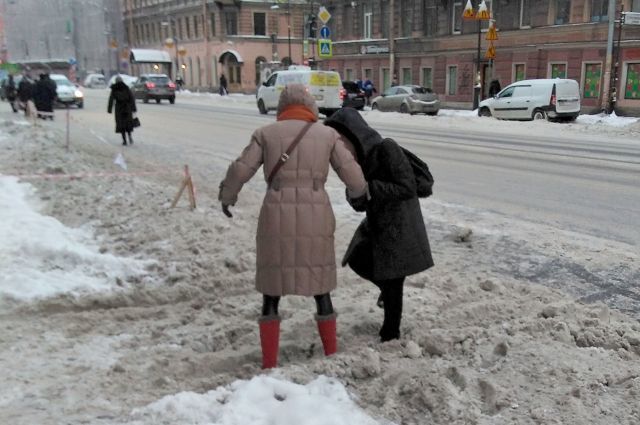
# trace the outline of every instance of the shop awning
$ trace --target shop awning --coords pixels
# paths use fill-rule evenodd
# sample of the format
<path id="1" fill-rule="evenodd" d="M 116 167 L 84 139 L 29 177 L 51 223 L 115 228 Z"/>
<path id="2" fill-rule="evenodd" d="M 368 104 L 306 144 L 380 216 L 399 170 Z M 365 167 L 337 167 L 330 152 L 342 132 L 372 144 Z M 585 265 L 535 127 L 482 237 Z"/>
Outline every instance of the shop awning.
<path id="1" fill-rule="evenodd" d="M 131 49 L 130 58 L 131 63 L 172 63 L 171 57 L 168 52 L 162 50 L 144 49 Z"/>

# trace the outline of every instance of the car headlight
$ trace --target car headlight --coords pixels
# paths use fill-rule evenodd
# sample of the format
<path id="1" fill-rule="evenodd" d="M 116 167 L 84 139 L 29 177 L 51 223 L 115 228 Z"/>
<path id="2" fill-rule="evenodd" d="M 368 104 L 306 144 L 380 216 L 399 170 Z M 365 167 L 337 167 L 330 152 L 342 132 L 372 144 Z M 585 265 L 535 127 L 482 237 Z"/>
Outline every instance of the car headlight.
<path id="1" fill-rule="evenodd" d="M 81 98 L 83 97 L 83 93 L 79 90 L 75 90 L 74 95 L 77 98 Z"/>

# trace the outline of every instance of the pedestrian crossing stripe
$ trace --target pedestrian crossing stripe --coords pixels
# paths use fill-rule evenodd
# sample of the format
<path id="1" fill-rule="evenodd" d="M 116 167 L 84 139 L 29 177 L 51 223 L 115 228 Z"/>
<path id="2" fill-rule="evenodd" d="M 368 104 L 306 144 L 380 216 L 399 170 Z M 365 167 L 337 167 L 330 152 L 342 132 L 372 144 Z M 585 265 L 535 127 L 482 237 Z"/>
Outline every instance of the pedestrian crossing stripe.
<path id="1" fill-rule="evenodd" d="M 328 58 L 332 57 L 332 41 L 329 39 L 318 39 L 318 48 L 319 56 L 322 57 Z"/>

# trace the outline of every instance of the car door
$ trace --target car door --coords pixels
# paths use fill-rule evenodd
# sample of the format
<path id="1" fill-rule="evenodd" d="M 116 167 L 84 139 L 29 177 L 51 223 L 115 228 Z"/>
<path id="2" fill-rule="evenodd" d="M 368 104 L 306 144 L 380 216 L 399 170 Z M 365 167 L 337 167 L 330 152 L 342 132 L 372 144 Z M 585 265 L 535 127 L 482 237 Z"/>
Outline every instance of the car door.
<path id="1" fill-rule="evenodd" d="M 512 109 L 511 110 L 511 119 L 531 119 L 534 106 L 532 100 L 532 89 L 531 85 L 520 85 L 515 87 L 511 102 Z"/>
<path id="2" fill-rule="evenodd" d="M 279 99 L 279 93 L 277 93 L 275 84 L 278 77 L 278 73 L 273 73 L 270 77 L 264 84 L 263 93 L 263 101 L 267 109 L 273 109 L 277 108 L 277 104 Z"/>
<path id="3" fill-rule="evenodd" d="M 512 106 L 513 94 L 516 87 L 510 86 L 500 92 L 494 100 L 493 105 L 493 109 L 492 114 L 495 118 L 504 119 L 510 119 L 512 114 Z"/>
<path id="4" fill-rule="evenodd" d="M 393 97 L 397 91 L 397 87 L 390 87 L 384 91 L 381 97 L 377 102 L 378 109 L 381 111 L 388 111 L 393 110 Z"/>
<path id="5" fill-rule="evenodd" d="M 134 96 L 137 98 L 142 97 L 144 93 L 145 85 L 147 81 L 147 79 L 145 76 L 141 76 L 136 82 L 134 86 Z"/>

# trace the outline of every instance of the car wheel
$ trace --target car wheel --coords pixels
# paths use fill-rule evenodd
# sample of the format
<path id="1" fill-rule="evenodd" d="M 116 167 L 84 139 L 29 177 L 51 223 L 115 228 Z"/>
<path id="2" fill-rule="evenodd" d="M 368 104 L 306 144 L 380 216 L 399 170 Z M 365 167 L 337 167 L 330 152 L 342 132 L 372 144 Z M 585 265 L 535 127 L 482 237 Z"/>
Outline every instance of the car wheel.
<path id="1" fill-rule="evenodd" d="M 146 95 L 143 100 L 144 103 L 149 103 L 149 99 Z"/>
<path id="2" fill-rule="evenodd" d="M 544 111 L 540 109 L 536 109 L 535 111 L 534 109 L 532 116 L 532 120 L 543 120 L 547 119 L 547 115 L 546 115 L 545 111 Z"/>
<path id="3" fill-rule="evenodd" d="M 268 112 L 266 108 L 262 99 L 258 100 L 258 106 L 257 104 L 260 114 L 267 114 Z"/>
<path id="4" fill-rule="evenodd" d="M 157 104 L 160 104 L 161 103 L 161 99 L 160 98 L 156 98 L 155 100 Z"/>
<path id="5" fill-rule="evenodd" d="M 79 109 L 83 109 L 84 105 L 83 102 L 79 102 L 78 104 L 77 102 L 77 106 Z"/>
<path id="6" fill-rule="evenodd" d="M 175 102 L 175 96 L 171 97 L 169 99 L 170 104 L 174 104 Z"/>
<path id="7" fill-rule="evenodd" d="M 378 110 L 378 104 L 374 102 L 371 106 L 371 109 L 374 110 Z"/>
<path id="8" fill-rule="evenodd" d="M 400 113 L 407 114 L 405 113 L 409 113 L 409 109 L 407 105 L 403 103 L 403 104 L 400 105 Z"/>
<path id="9" fill-rule="evenodd" d="M 439 111 L 435 111 L 433 112 L 429 112 L 428 115 L 433 116 L 437 116 Z"/>
<path id="10" fill-rule="evenodd" d="M 490 109 L 487 107 L 481 107 L 478 113 L 479 116 L 484 117 L 491 117 L 492 115 Z"/>

